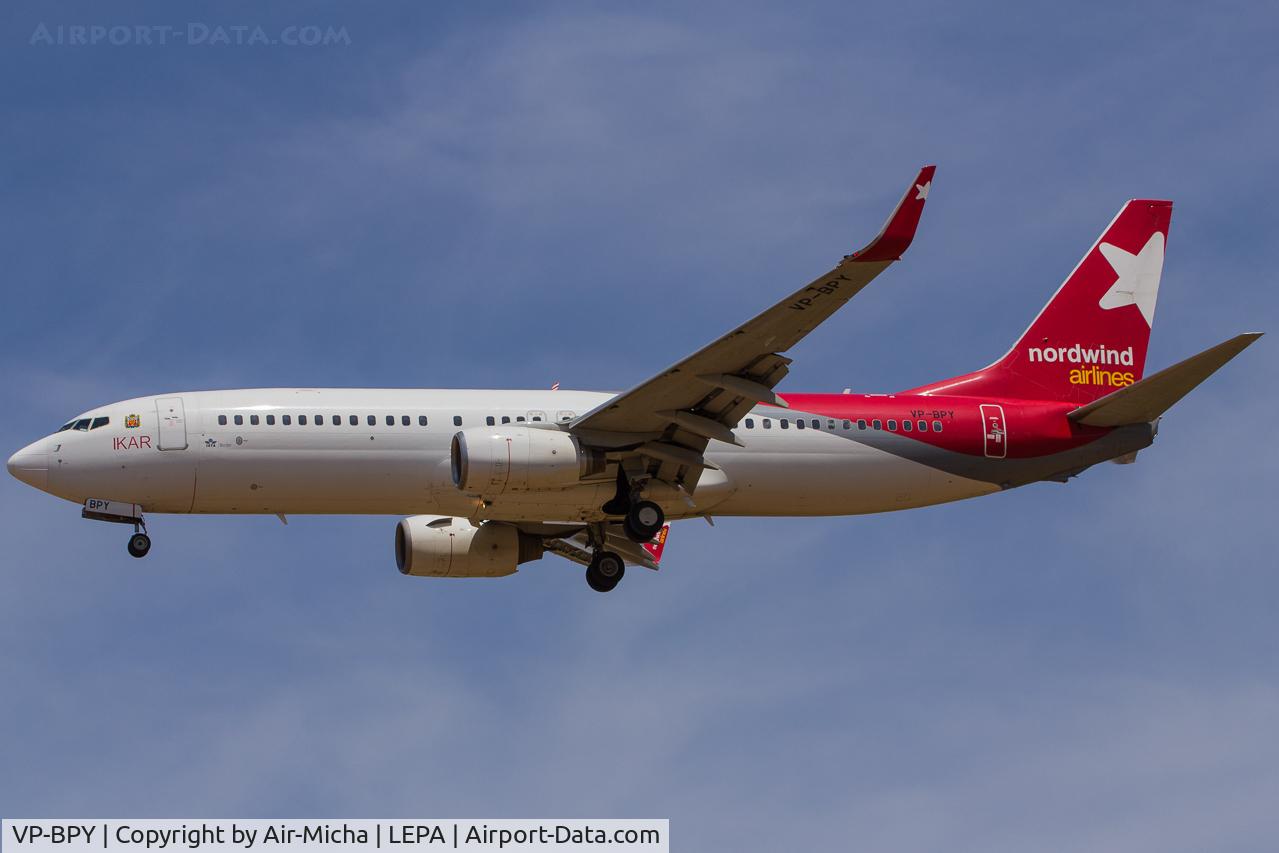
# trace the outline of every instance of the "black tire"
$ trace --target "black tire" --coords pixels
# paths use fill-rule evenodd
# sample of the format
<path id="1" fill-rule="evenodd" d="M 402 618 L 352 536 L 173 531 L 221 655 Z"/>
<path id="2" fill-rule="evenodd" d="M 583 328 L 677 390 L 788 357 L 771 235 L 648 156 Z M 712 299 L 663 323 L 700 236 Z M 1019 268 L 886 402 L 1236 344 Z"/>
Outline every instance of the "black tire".
<path id="1" fill-rule="evenodd" d="M 638 543 L 646 543 L 652 540 L 660 531 L 665 523 L 664 513 L 658 504 L 649 501 L 640 501 L 632 506 L 623 520 L 623 530 L 629 539 Z"/>
<path id="2" fill-rule="evenodd" d="M 608 592 L 614 589 L 624 576 L 625 572 L 625 564 L 621 557 L 612 552 L 601 551 L 594 556 L 586 571 L 586 579 L 589 586 L 597 592 Z"/>
<path id="3" fill-rule="evenodd" d="M 148 535 L 144 533 L 136 533 L 130 537 L 127 547 L 128 553 L 135 558 L 141 558 L 146 556 L 149 552 L 151 545 L 151 541 Z"/>

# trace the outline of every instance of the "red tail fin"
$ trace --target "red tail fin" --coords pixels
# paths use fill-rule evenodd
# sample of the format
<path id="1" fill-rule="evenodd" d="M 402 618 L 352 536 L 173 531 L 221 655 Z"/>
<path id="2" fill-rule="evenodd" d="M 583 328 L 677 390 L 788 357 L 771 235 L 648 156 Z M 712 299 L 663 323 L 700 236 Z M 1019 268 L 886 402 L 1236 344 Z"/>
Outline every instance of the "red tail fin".
<path id="1" fill-rule="evenodd" d="M 1172 205 L 1170 201 L 1132 200 L 1127 203 L 1017 342 L 1002 359 L 980 371 L 914 389 L 907 393 L 1026 398 L 1086 403 L 1142 378 L 1154 313 Z"/>

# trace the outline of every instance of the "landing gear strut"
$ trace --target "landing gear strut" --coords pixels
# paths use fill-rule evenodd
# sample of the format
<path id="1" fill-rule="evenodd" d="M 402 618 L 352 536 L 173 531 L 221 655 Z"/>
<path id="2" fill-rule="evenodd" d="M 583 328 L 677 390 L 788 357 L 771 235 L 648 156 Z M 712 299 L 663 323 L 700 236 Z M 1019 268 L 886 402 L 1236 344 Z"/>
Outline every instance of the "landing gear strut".
<path id="1" fill-rule="evenodd" d="M 591 588 L 598 592 L 608 592 L 614 589 L 624 576 L 625 572 L 625 563 L 619 555 L 610 551 L 601 550 L 596 551 L 585 573 L 586 581 Z"/>

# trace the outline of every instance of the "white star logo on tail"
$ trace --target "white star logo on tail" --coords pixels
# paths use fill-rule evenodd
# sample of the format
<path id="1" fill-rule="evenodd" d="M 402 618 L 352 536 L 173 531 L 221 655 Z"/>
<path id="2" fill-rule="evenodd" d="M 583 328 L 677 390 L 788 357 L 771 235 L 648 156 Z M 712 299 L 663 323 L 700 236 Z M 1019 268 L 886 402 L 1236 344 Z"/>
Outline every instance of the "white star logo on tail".
<path id="1" fill-rule="evenodd" d="M 928 196 L 931 186 L 931 180 L 921 185 L 916 183 L 915 187 L 917 194 L 915 198 L 917 200 L 926 200 Z"/>
<path id="2" fill-rule="evenodd" d="M 1100 299 L 1099 306 L 1103 309 L 1108 310 L 1135 304 L 1148 324 L 1153 326 L 1153 322 L 1164 254 L 1165 239 L 1163 233 L 1155 232 L 1136 256 L 1109 243 L 1101 243 L 1098 248 L 1117 274 L 1119 278 Z"/>

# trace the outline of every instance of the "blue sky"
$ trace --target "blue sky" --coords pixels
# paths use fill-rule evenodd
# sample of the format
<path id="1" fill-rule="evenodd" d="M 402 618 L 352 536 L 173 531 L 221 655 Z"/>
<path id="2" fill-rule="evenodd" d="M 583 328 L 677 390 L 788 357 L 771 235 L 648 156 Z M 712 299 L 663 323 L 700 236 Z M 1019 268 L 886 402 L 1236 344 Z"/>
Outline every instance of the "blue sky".
<path id="1" fill-rule="evenodd" d="M 791 390 L 897 390 L 980 366 L 1005 350 L 1127 197 L 1176 200 L 1150 365 L 1160 367 L 1244 330 L 1276 330 L 1277 17 L 1271 4 L 881 4 L 872 8 L 661 4 L 141 5 L 8 4 L 2 14 L 5 311 L 0 316 L 1 443 L 12 451 L 94 404 L 168 390 L 277 385 L 625 388 L 819 273 L 874 232 L 920 163 L 940 164 L 930 204 L 911 254 L 793 352 Z M 591 594 L 574 565 L 550 557 L 499 583 L 403 579 L 393 568 L 393 518 L 154 518 L 149 559 L 128 558 L 120 529 L 79 520 L 76 508 L 6 478 L 0 486 L 5 547 L 0 590 L 0 815 L 670 817 L 677 850 L 1265 850 L 1279 833 L 1279 631 L 1275 626 L 1275 348 L 1267 337 L 1175 409 L 1138 463 L 952 506 L 850 519 L 689 522 L 674 528 L 661 575 L 636 572 L 610 596 Z M 334 46 L 32 46 L 39 23 L 58 24 L 346 27 L 350 44 Z"/>

